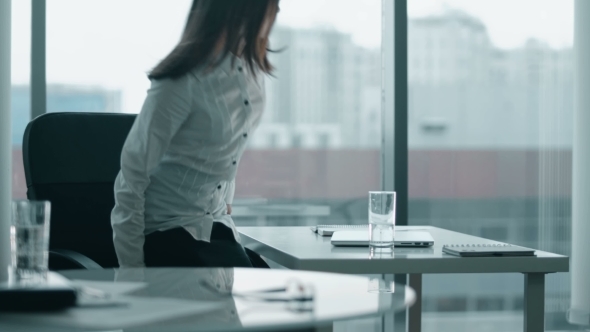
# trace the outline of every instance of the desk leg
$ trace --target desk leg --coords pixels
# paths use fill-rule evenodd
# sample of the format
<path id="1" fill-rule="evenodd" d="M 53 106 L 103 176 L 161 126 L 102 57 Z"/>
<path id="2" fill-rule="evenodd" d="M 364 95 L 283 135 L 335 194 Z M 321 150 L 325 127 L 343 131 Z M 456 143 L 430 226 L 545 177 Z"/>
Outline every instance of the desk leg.
<path id="1" fill-rule="evenodd" d="M 397 331 L 397 329 L 395 329 L 395 323 L 396 323 L 394 310 L 393 312 L 393 310 L 386 313 L 382 316 L 382 325 L 381 323 L 382 328 L 381 331 L 384 332 L 390 332 Z M 382 279 L 387 283 L 395 282 L 394 281 L 394 275 L 383 274 Z"/>
<path id="2" fill-rule="evenodd" d="M 543 332 L 544 330 L 545 296 L 545 274 L 541 273 L 528 273 L 524 275 L 525 286 L 524 293 L 524 332 Z"/>
<path id="3" fill-rule="evenodd" d="M 421 330 L 422 293 L 422 274 L 410 274 L 406 275 L 395 275 L 395 282 L 402 285 L 408 285 L 416 292 L 416 300 L 415 304 L 404 312 L 400 312 L 394 315 L 394 329 L 384 322 L 383 327 L 383 331 L 401 331 L 405 330 L 408 332 L 420 332 Z"/>
<path id="4" fill-rule="evenodd" d="M 408 274 L 408 285 L 413 288 L 416 294 L 416 301 L 414 305 L 407 310 L 407 332 L 421 332 L 422 312 L 422 274 Z"/>

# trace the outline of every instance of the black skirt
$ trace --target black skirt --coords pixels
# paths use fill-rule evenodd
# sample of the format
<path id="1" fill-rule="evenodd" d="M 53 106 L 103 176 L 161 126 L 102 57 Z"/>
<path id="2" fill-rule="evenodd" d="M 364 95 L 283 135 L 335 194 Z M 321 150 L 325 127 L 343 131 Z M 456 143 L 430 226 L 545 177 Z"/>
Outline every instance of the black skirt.
<path id="1" fill-rule="evenodd" d="M 157 231 L 146 236 L 144 246 L 144 259 L 147 267 L 247 267 L 269 268 L 263 259 L 255 253 L 245 248 L 235 240 L 232 230 L 220 222 L 214 222 L 210 242 L 198 241 L 183 228 L 176 228 L 165 231 Z"/>

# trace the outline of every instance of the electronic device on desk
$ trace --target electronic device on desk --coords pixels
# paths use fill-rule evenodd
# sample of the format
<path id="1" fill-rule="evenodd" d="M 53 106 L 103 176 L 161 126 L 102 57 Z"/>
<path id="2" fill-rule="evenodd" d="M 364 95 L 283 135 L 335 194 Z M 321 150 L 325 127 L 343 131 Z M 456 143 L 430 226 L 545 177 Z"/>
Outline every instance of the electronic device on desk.
<path id="1" fill-rule="evenodd" d="M 535 250 L 532 249 L 508 244 L 501 243 L 497 244 L 463 244 L 443 245 L 443 252 L 451 255 L 463 257 L 498 257 L 507 256 L 511 257 L 518 256 L 535 256 Z"/>
<path id="2" fill-rule="evenodd" d="M 394 247 L 430 247 L 434 245 L 434 240 L 429 232 L 425 231 L 396 231 L 394 238 Z M 332 245 L 337 246 L 369 246 L 369 233 L 361 231 L 337 231 L 333 233 L 331 240 Z"/>
<path id="3" fill-rule="evenodd" d="M 316 233 L 322 236 L 332 236 L 334 232 L 338 231 L 349 230 L 367 230 L 368 232 L 368 224 L 363 224 L 359 225 L 322 225 L 312 226 L 311 228 L 312 232 Z"/>
<path id="4" fill-rule="evenodd" d="M 14 282 L 0 283 L 0 312 L 5 311 L 57 311 L 69 308 L 75 306 L 77 302 L 77 292 L 76 288 L 72 286 L 66 278 L 56 273 L 48 272 L 47 281 L 36 283 L 24 283 Z"/>

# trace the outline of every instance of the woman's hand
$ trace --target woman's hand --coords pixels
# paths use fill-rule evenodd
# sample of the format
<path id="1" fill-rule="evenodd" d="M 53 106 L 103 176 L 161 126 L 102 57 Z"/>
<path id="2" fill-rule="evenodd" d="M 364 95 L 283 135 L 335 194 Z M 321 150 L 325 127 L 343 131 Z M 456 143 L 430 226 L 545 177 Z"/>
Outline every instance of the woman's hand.
<path id="1" fill-rule="evenodd" d="M 227 208 L 226 213 L 227 215 L 231 215 L 232 211 L 232 207 L 231 204 L 227 204 Z"/>

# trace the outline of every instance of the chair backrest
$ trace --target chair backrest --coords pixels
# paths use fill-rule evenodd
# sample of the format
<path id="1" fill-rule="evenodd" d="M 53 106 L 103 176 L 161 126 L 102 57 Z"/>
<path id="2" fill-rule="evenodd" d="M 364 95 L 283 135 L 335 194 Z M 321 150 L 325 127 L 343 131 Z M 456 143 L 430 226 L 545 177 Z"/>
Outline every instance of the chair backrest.
<path id="1" fill-rule="evenodd" d="M 127 114 L 91 113 L 49 113 L 38 117 L 29 123 L 24 134 L 23 147 L 23 156 L 28 198 L 32 200 L 48 200 L 52 204 L 50 232 L 50 249 L 64 249 L 76 251 L 92 259 L 104 267 L 114 267 L 118 266 L 112 238 L 112 230 L 110 222 L 110 213 L 114 206 L 114 182 L 120 169 L 120 157 L 123 145 L 134 121 L 136 116 Z"/>

